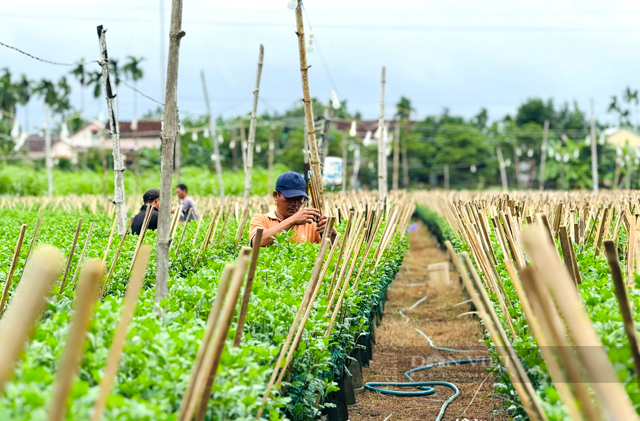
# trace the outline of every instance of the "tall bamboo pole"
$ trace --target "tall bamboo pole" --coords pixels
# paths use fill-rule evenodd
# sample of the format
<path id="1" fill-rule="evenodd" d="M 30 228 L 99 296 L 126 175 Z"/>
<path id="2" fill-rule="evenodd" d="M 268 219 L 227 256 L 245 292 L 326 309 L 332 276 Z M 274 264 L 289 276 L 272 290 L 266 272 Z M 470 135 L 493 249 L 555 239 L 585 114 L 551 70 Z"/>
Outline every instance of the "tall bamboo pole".
<path id="1" fill-rule="evenodd" d="M 403 182 L 404 188 L 407 192 L 409 189 L 409 180 L 408 161 L 406 143 L 406 139 L 404 143 L 403 141 L 402 152 L 402 156 L 403 178 Z"/>
<path id="2" fill-rule="evenodd" d="M 596 140 L 595 131 L 595 121 L 594 100 L 592 99 L 590 100 L 591 110 L 590 132 L 591 148 L 591 154 L 592 174 L 593 192 L 596 197 L 599 191 L 598 161 Z"/>
<path id="3" fill-rule="evenodd" d="M 342 138 L 342 193 L 344 194 L 346 193 L 347 179 L 347 163 L 348 159 L 347 138 L 347 134 L 345 133 Z"/>
<path id="4" fill-rule="evenodd" d="M 395 120 L 395 131 L 393 153 L 393 167 L 392 190 L 398 190 L 399 186 L 399 160 L 400 150 L 399 152 L 400 144 L 400 120 Z"/>
<path id="5" fill-rule="evenodd" d="M 382 69 L 381 84 L 380 109 L 379 121 L 378 128 L 379 132 L 378 145 L 378 182 L 379 202 L 385 202 L 387 186 L 386 169 L 385 171 L 386 162 L 385 129 L 385 122 L 384 111 L 385 101 L 385 76 L 386 70 L 384 66 Z"/>
<path id="6" fill-rule="evenodd" d="M 540 176 L 539 183 L 539 187 L 540 191 L 544 190 L 545 170 L 546 159 L 547 153 L 548 133 L 549 127 L 549 120 L 545 120 L 544 125 L 543 135 L 543 139 L 541 151 Z"/>
<path id="7" fill-rule="evenodd" d="M 211 136 L 214 153 L 216 157 L 215 165 L 218 182 L 219 190 L 219 195 L 221 199 L 224 199 L 224 188 L 222 174 L 221 162 L 218 141 L 216 131 L 216 126 L 212 116 L 206 83 L 204 71 L 201 69 L 201 78 L 204 96 L 207 109 L 208 118 L 209 122 L 209 129 Z"/>
<path id="8" fill-rule="evenodd" d="M 102 25 L 98 25 L 97 31 L 101 56 L 99 63 L 102 69 L 103 90 L 105 94 L 108 109 L 111 139 L 113 144 L 112 150 L 115 182 L 114 189 L 114 201 L 118 215 L 118 235 L 123 236 L 126 230 L 127 213 L 125 199 L 125 195 L 123 173 L 125 170 L 120 149 L 120 134 L 116 108 L 114 105 L 114 99 L 117 94 L 113 92 L 109 74 L 109 60 L 107 50 L 105 34 L 107 30 Z"/>
<path id="9" fill-rule="evenodd" d="M 499 146 L 497 149 L 497 154 L 499 162 L 499 167 L 502 185 L 504 192 L 508 192 L 508 184 L 504 161 L 501 149 Z"/>
<path id="10" fill-rule="evenodd" d="M 169 259 L 171 224 L 170 210 L 171 206 L 173 170 L 173 153 L 175 138 L 178 131 L 177 89 L 180 42 L 185 33 L 181 30 L 182 12 L 182 0 L 172 0 L 169 52 L 167 68 L 164 119 L 164 124 L 162 136 L 161 157 L 161 180 L 157 243 L 156 286 L 156 302 L 166 298 L 168 294 Z"/>
<path id="11" fill-rule="evenodd" d="M 249 198 L 251 187 L 251 182 L 253 163 L 253 155 L 256 132 L 257 120 L 257 109 L 258 103 L 260 82 L 263 63 L 264 49 L 263 45 L 261 43 L 260 48 L 256 82 L 253 94 L 253 102 L 249 132 L 246 155 L 245 178 L 244 200 L 245 206 L 248 206 Z"/>
<path id="12" fill-rule="evenodd" d="M 316 139 L 313 115 L 312 102 L 310 95 L 308 77 L 308 71 L 309 67 L 307 63 L 303 21 L 302 14 L 302 0 L 299 0 L 295 11 L 297 27 L 296 33 L 298 38 L 298 42 L 303 95 L 303 101 L 305 113 L 305 126 L 307 133 L 310 157 L 310 164 L 311 176 L 314 180 L 313 185 L 318 187 L 318 191 L 314 191 L 314 197 L 315 205 L 322 213 L 324 210 L 324 187 L 322 183 L 322 177 L 317 143 Z"/>
<path id="13" fill-rule="evenodd" d="M 272 186 L 274 157 L 275 149 L 274 135 L 275 135 L 273 128 L 270 132 L 268 151 L 268 179 L 267 186 Z"/>
<path id="14" fill-rule="evenodd" d="M 49 128 L 50 112 L 50 106 L 45 103 L 45 122 L 44 126 L 45 134 L 45 155 L 46 169 L 48 185 L 48 196 L 49 200 L 53 200 L 53 178 L 52 174 L 53 164 L 51 148 L 51 136 Z"/>

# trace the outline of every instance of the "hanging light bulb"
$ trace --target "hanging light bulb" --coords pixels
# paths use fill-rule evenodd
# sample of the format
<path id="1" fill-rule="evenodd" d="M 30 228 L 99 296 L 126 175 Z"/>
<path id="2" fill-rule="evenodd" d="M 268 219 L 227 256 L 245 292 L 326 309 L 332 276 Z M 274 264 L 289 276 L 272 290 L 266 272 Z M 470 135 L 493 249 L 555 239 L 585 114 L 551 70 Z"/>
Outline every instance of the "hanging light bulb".
<path id="1" fill-rule="evenodd" d="M 512 160 L 508 159 L 504 162 L 505 167 L 510 167 L 511 165 L 511 161 Z"/>
<path id="2" fill-rule="evenodd" d="M 274 143 L 269 143 L 269 147 L 268 145 L 269 150 L 274 150 L 275 148 L 275 147 Z"/>
<path id="3" fill-rule="evenodd" d="M 590 135 L 587 135 L 585 138 L 585 145 L 588 146 L 589 146 L 591 142 L 590 137 Z"/>
<path id="4" fill-rule="evenodd" d="M 196 141 L 198 140 L 198 136 L 197 132 L 192 132 L 192 135 L 191 140 L 195 142 Z"/>
<path id="5" fill-rule="evenodd" d="M 349 132 L 349 136 L 354 137 L 357 135 L 356 126 L 356 122 L 354 119 L 351 123 L 350 131 Z"/>
<path id="6" fill-rule="evenodd" d="M 208 128 L 205 128 L 203 131 L 203 135 L 205 138 L 209 138 L 210 136 L 210 132 Z"/>
<path id="7" fill-rule="evenodd" d="M 640 163 L 640 159 L 636 158 L 635 159 L 634 161 L 635 165 L 639 165 Z"/>
<path id="8" fill-rule="evenodd" d="M 236 144 L 235 140 L 231 140 L 233 141 L 230 141 L 229 146 L 230 149 L 234 149 L 236 146 Z"/>
<path id="9" fill-rule="evenodd" d="M 617 156 L 622 156 L 623 154 L 623 152 L 621 148 L 617 148 L 616 150 Z"/>
<path id="10" fill-rule="evenodd" d="M 372 161 L 369 161 L 368 166 L 369 169 L 373 171 L 374 169 L 374 165 Z"/>
<path id="11" fill-rule="evenodd" d="M 568 163 L 570 157 L 568 153 L 565 153 L 563 157 L 563 161 L 564 163 Z"/>
<path id="12" fill-rule="evenodd" d="M 555 160 L 558 162 L 562 161 L 561 160 L 561 157 L 559 153 L 556 153 L 554 156 Z"/>
<path id="13" fill-rule="evenodd" d="M 216 154 L 212 154 L 210 158 L 212 159 L 210 160 L 214 162 L 217 161 L 217 156 Z"/>
<path id="14" fill-rule="evenodd" d="M 371 143 L 372 133 L 370 130 L 368 132 L 367 130 L 365 137 L 363 141 L 363 145 L 366 146 L 367 146 Z"/>
<path id="15" fill-rule="evenodd" d="M 553 148 L 549 148 L 548 151 L 548 156 L 549 158 L 553 158 L 555 154 L 554 155 L 554 151 Z"/>
<path id="16" fill-rule="evenodd" d="M 130 127 L 132 131 L 137 131 L 138 129 L 138 123 L 137 119 L 134 118 L 131 122 L 131 123 Z"/>
<path id="17" fill-rule="evenodd" d="M 580 155 L 579 150 L 580 149 L 575 149 L 573 154 L 573 158 L 576 159 L 578 159 Z"/>
<path id="18" fill-rule="evenodd" d="M 294 0 L 291 0 L 287 3 L 287 7 L 291 10 L 295 10 L 295 9 L 297 6 L 296 2 Z"/>
<path id="19" fill-rule="evenodd" d="M 217 139 L 219 144 L 223 144 L 224 142 L 224 136 L 223 138 L 222 134 L 218 134 Z"/>
<path id="20" fill-rule="evenodd" d="M 61 128 L 60 137 L 64 139 L 69 137 L 69 130 L 66 121 L 63 121 L 61 125 Z"/>
<path id="21" fill-rule="evenodd" d="M 471 165 L 470 169 L 471 173 L 476 173 L 477 170 L 476 165 Z"/>
<path id="22" fill-rule="evenodd" d="M 11 138 L 15 140 L 16 139 L 19 137 L 20 133 L 20 127 L 17 119 L 14 119 L 13 127 L 12 128 L 10 134 Z"/>
<path id="23" fill-rule="evenodd" d="M 516 147 L 515 152 L 518 157 L 520 157 L 522 154 L 522 150 L 518 147 Z"/>
<path id="24" fill-rule="evenodd" d="M 186 133 L 186 129 L 183 125 L 179 125 L 179 134 L 181 135 L 185 135 Z"/>
<path id="25" fill-rule="evenodd" d="M 256 148 L 255 149 L 257 153 L 259 153 L 263 150 L 262 149 L 260 145 L 256 145 Z"/>
<path id="26" fill-rule="evenodd" d="M 314 51 L 314 45 L 313 47 L 314 41 L 314 37 L 313 33 L 310 33 L 309 36 L 309 41 L 307 46 L 306 49 L 307 52 L 310 53 Z"/>
<path id="27" fill-rule="evenodd" d="M 339 109 L 341 105 L 340 101 L 339 101 L 337 93 L 335 89 L 333 90 L 332 91 L 332 108 L 337 109 Z"/>
<path id="28" fill-rule="evenodd" d="M 376 130 L 373 136 L 376 140 L 380 138 L 381 132 L 381 127 L 379 126 Z"/>
<path id="29" fill-rule="evenodd" d="M 527 152 L 527 156 L 530 158 L 533 157 L 534 153 L 533 149 L 529 148 Z"/>
<path id="30" fill-rule="evenodd" d="M 599 145 L 605 145 L 605 137 L 604 133 L 601 133 L 599 140 Z"/>

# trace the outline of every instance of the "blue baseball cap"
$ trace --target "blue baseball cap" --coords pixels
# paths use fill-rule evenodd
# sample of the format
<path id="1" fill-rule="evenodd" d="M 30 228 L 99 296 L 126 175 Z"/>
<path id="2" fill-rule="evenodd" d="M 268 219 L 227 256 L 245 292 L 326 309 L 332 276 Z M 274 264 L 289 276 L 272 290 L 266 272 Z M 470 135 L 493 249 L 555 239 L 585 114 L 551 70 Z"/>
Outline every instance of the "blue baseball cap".
<path id="1" fill-rule="evenodd" d="M 284 173 L 279 176 L 276 182 L 275 190 L 281 193 L 287 198 L 298 197 L 302 196 L 308 198 L 306 191 L 306 183 L 303 177 L 299 174 L 295 172 L 290 171 Z"/>

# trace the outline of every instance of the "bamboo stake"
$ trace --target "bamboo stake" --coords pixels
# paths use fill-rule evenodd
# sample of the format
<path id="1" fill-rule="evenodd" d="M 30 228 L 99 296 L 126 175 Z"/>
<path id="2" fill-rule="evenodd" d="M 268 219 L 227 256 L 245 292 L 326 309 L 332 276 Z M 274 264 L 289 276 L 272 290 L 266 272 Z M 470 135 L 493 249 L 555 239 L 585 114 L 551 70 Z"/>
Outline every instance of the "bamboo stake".
<path id="1" fill-rule="evenodd" d="M 95 222 L 92 222 L 89 228 L 81 254 L 78 261 L 78 265 L 76 266 L 76 270 L 74 271 L 74 275 L 72 279 L 71 284 L 74 285 L 85 255 L 87 249 L 90 241 Z M 103 264 L 104 266 L 104 261 Z"/>
<path id="2" fill-rule="evenodd" d="M 225 343 L 238 299 L 243 280 L 245 276 L 251 248 L 243 247 L 239 255 L 237 265 L 219 317 L 217 325 L 205 354 L 203 368 L 199 371 L 191 401 L 186 411 L 187 417 L 197 409 L 195 420 L 200 421 L 204 420 L 208 400 L 211 394 L 212 384 L 215 379 L 221 356 Z"/>
<path id="3" fill-rule="evenodd" d="M 146 210 L 145 217 L 141 231 L 138 238 L 132 259 L 129 269 L 130 273 L 135 262 L 140 248 L 143 243 L 144 238 L 146 234 L 147 229 L 154 211 L 152 206 L 149 205 Z"/>
<path id="4" fill-rule="evenodd" d="M 67 263 L 64 273 L 62 281 L 58 295 L 60 296 L 64 289 L 66 280 L 73 258 L 74 253 L 81 228 L 82 224 L 82 218 L 80 218 L 77 227 Z"/>
<path id="5" fill-rule="evenodd" d="M 172 0 L 171 19 L 169 38 L 170 38 L 166 79 L 165 104 L 163 120 L 164 124 L 161 136 L 161 170 L 160 201 L 158 219 L 155 295 L 156 304 L 168 297 L 169 260 L 169 253 L 171 241 L 170 234 L 170 213 L 172 189 L 174 151 L 175 139 L 178 135 L 179 118 L 177 104 L 177 91 L 180 42 L 185 33 L 181 28 L 182 20 L 182 0 Z"/>
<path id="6" fill-rule="evenodd" d="M 620 383 L 616 374 L 583 306 L 577 290 L 571 285 L 571 281 L 559 260 L 557 253 L 545 238 L 543 231 L 538 227 L 532 226 L 524 234 L 525 244 L 528 248 L 533 264 L 538 268 L 547 286 L 553 293 L 557 300 L 557 304 L 561 309 L 577 350 L 577 354 L 584 367 L 596 393 L 601 399 L 606 418 L 611 419 L 637 420 L 638 417 L 626 392 Z"/>
<path id="7" fill-rule="evenodd" d="M 174 254 L 176 256 L 178 256 L 181 244 L 182 244 L 187 228 L 189 219 L 192 213 L 193 207 L 190 207 L 187 216 L 185 220 L 184 227 L 178 243 Z"/>
<path id="8" fill-rule="evenodd" d="M 198 373 L 200 371 L 207 347 L 210 341 L 217 323 L 227 291 L 230 278 L 236 266 L 227 264 L 221 274 L 214 302 L 209 313 L 203 338 L 198 349 L 198 351 L 192 367 L 190 379 L 182 399 L 178 413 L 178 420 L 184 420 L 186 416 L 186 410 L 192 395 Z"/>
<path id="9" fill-rule="evenodd" d="M 113 146 L 112 147 L 114 171 L 114 203 L 117 210 L 118 232 L 118 236 L 123 236 L 126 228 L 126 221 L 127 217 L 126 210 L 125 193 L 123 173 L 125 169 L 120 148 L 120 137 L 119 124 L 117 116 L 117 108 L 114 103 L 114 99 L 117 95 L 112 90 L 112 86 L 109 71 L 109 62 L 106 43 L 106 33 L 107 29 L 100 25 L 97 28 L 101 58 L 98 62 L 101 66 L 102 74 L 103 89 L 106 99 L 108 111 L 110 128 L 110 134 Z"/>
<path id="10" fill-rule="evenodd" d="M 73 313 L 62 357 L 58 367 L 48 414 L 48 421 L 63 421 L 65 417 L 68 396 L 82 361 L 82 357 L 86 336 L 86 332 L 90 325 L 101 282 L 105 271 L 104 265 L 100 259 L 90 259 L 83 264 L 79 283 L 74 299 Z"/>
<path id="11" fill-rule="evenodd" d="M 311 176 L 311 181 L 317 188 L 314 192 L 314 199 L 315 207 L 324 213 L 324 190 L 321 178 L 322 174 L 319 156 L 314 123 L 312 104 L 309 87 L 308 72 L 309 67 L 307 63 L 304 30 L 302 12 L 302 0 L 297 0 L 297 6 L 295 10 L 297 28 L 296 32 L 298 39 L 298 45 L 303 96 L 303 100 L 305 115 L 305 124 L 309 148 Z"/>
<path id="12" fill-rule="evenodd" d="M 339 271 L 338 269 L 340 266 L 346 245 L 348 244 L 347 241 L 350 240 L 350 231 L 353 219 L 353 211 L 350 211 L 349 216 L 345 230 L 344 235 L 341 246 L 340 245 L 340 250 L 336 264 L 333 274 L 331 283 L 326 296 L 331 296 L 336 279 Z"/>
<path id="13" fill-rule="evenodd" d="M 38 221 L 34 232 L 34 235 L 30 244 L 28 252 L 25 261 L 24 267 L 26 267 L 28 263 L 35 244 L 38 237 L 41 225 L 42 220 L 44 215 L 42 214 L 38 217 Z"/>
<path id="14" fill-rule="evenodd" d="M 105 279 L 102 290 L 103 295 L 106 290 L 117 263 L 123 246 L 126 239 L 132 223 L 133 218 L 130 218 L 127 230 L 124 235 L 123 235 L 119 246 L 114 257 L 114 259 L 111 266 L 106 278 Z"/>
<path id="15" fill-rule="evenodd" d="M 260 246 L 263 233 L 263 228 L 258 228 L 255 234 L 251 260 L 248 273 L 242 300 L 242 303 L 237 322 L 236 333 L 234 339 L 234 347 L 239 347 L 243 334 L 245 319 L 251 294 L 253 281 L 254 281 L 255 273 L 261 246 Z"/>
<path id="16" fill-rule="evenodd" d="M 40 246 L 35 250 L 29 266 L 25 268 L 25 274 L 18 284 L 12 301 L 4 315 L 0 324 L 0 341 L 2 348 L 0 355 L 0 394 L 4 389 L 4 385 L 13 372 L 13 365 L 20 355 L 27 339 L 46 299 L 50 295 L 52 286 L 59 277 L 63 269 L 63 254 L 53 246 Z"/>
<path id="17" fill-rule="evenodd" d="M 609 267 L 611 273 L 616 295 L 623 321 L 625 330 L 629 343 L 634 362 L 634 368 L 637 379 L 640 386 L 640 354 L 638 346 L 638 338 L 634 320 L 631 312 L 626 286 L 624 282 L 615 244 L 612 240 L 605 240 L 604 245 Z"/>
<path id="18" fill-rule="evenodd" d="M 114 217 L 110 232 L 109 238 L 105 250 L 103 257 L 103 263 L 107 264 L 106 263 L 106 260 L 112 241 L 115 228 L 118 218 L 118 212 L 116 209 L 116 216 Z"/>
<path id="19" fill-rule="evenodd" d="M 5 283 L 0 301 L 0 315 L 2 315 L 7 298 L 9 290 L 17 264 L 19 257 L 26 230 L 26 224 L 22 224 L 20 232 L 14 250 L 13 256 L 9 270 L 6 278 Z"/>
<path id="20" fill-rule="evenodd" d="M 251 186 L 251 180 L 253 165 L 253 157 L 257 120 L 257 110 L 261 75 L 263 63 L 264 49 L 263 45 L 261 43 L 260 49 L 257 73 L 255 87 L 253 93 L 253 102 L 247 148 L 245 174 L 244 199 L 244 203 L 248 208 Z"/>
<path id="21" fill-rule="evenodd" d="M 99 391 L 99 395 L 94 405 L 91 421 L 99 421 L 102 417 L 106 408 L 107 400 L 112 390 L 117 374 L 130 324 L 133 319 L 134 314 L 143 284 L 146 270 L 148 266 L 151 249 L 146 243 L 141 249 L 137 260 L 133 268 L 126 290 L 119 322 L 113 337 L 106 365 L 100 382 Z"/>

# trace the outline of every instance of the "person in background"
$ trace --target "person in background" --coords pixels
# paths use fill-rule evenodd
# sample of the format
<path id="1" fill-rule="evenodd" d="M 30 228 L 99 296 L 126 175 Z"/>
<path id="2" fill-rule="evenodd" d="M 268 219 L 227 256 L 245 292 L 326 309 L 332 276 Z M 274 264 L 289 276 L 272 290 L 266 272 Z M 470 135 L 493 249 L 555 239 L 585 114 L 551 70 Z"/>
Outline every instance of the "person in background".
<path id="1" fill-rule="evenodd" d="M 187 194 L 189 190 L 185 184 L 179 184 L 176 188 L 176 193 L 178 197 L 182 200 L 182 214 L 180 218 L 181 221 L 185 221 L 191 208 L 191 213 L 187 222 L 197 220 L 197 214 L 194 202 Z"/>
<path id="2" fill-rule="evenodd" d="M 150 213 L 152 212 L 147 228 L 150 230 L 156 230 L 158 223 L 158 212 L 160 192 L 159 189 L 148 189 L 143 195 L 143 199 L 144 205 L 140 208 L 140 212 L 136 215 L 135 215 L 131 224 L 131 232 L 135 235 L 140 235 L 144 224 L 147 213 L 147 209 L 151 207 Z"/>
<path id="3" fill-rule="evenodd" d="M 321 215 L 318 209 L 301 207 L 308 199 L 306 192 L 306 183 L 300 174 L 293 172 L 285 172 L 278 177 L 273 195 L 277 210 L 271 213 L 254 215 L 251 219 L 249 233 L 252 246 L 254 237 L 258 228 L 263 228 L 263 232 L 260 246 L 264 247 L 273 244 L 276 235 L 281 232 L 293 229 L 295 234 L 294 238 L 299 243 L 306 242 L 319 243 L 326 227 L 328 218 Z M 336 230 L 332 228 L 331 239 L 332 243 L 337 234 Z"/>

